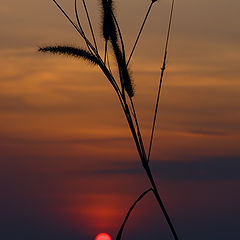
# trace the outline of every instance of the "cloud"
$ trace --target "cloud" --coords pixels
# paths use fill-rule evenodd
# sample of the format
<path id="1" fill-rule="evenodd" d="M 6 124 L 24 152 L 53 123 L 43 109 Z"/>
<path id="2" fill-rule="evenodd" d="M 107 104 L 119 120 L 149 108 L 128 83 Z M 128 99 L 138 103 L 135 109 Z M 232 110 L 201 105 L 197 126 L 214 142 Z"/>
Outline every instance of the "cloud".
<path id="1" fill-rule="evenodd" d="M 229 157 L 216 157 L 214 158 L 208 157 L 191 161 L 181 160 L 183 161 L 151 161 L 151 168 L 158 178 L 165 180 L 186 181 L 229 181 L 227 180 L 240 181 L 240 174 L 239 176 L 240 169 L 240 157 Z M 140 168 L 139 168 L 138 164 L 125 162 L 123 163 L 119 162 L 107 169 L 98 170 L 93 173 L 98 174 L 126 174 L 141 175 L 145 172 Z"/>
<path id="2" fill-rule="evenodd" d="M 181 133 L 183 132 L 179 133 L 182 135 L 189 136 L 197 136 L 202 137 L 200 136 L 207 137 L 205 136 L 214 137 L 228 136 L 228 134 L 226 132 L 214 130 L 193 130 L 191 131 L 192 130 L 188 131 Z"/>
<path id="3" fill-rule="evenodd" d="M 7 136 L 1 136 L 0 140 L 0 144 L 1 142 L 15 144 L 42 144 L 71 144 L 92 145 L 96 144 L 103 145 L 116 142 L 116 143 L 129 141 L 129 137 L 103 137 L 101 136 L 88 138 L 90 137 L 74 138 L 60 138 L 62 139 L 54 138 L 47 138 L 49 139 L 43 138 L 37 138 L 25 137 L 11 136 L 5 135 Z"/>

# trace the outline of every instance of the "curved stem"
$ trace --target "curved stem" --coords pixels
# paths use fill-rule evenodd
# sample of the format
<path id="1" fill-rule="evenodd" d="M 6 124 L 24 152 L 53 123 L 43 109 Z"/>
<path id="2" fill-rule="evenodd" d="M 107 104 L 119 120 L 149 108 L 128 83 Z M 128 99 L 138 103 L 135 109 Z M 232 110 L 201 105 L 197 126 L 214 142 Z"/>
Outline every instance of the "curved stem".
<path id="1" fill-rule="evenodd" d="M 130 114 L 128 107 L 127 106 L 125 113 L 127 119 L 131 130 L 132 130 L 132 134 L 137 147 L 140 158 L 142 162 L 143 167 L 145 170 L 148 178 L 152 187 L 153 191 L 153 192 L 160 207 L 166 220 L 171 231 L 175 240 L 179 240 L 179 239 L 176 232 L 174 227 L 169 216 L 163 203 L 161 199 L 156 185 L 153 177 L 147 160 L 146 157 L 145 149 L 141 147 L 141 144 L 139 143 L 139 139 L 136 134 L 135 128 L 134 128 Z M 120 240 L 120 237 L 119 239 L 116 240 Z"/>
<path id="2" fill-rule="evenodd" d="M 77 4 L 77 0 L 75 0 L 74 5 L 75 15 L 78 25 L 79 28 L 82 33 L 84 34 L 84 32 L 80 21 L 78 11 Z"/>
<path id="3" fill-rule="evenodd" d="M 82 0 L 86 14 L 88 20 L 89 26 L 91 33 L 94 43 L 97 53 L 98 51 L 98 50 L 95 36 L 91 22 L 91 21 L 88 11 L 87 6 L 85 0 Z"/>
<path id="4" fill-rule="evenodd" d="M 148 192 L 153 191 L 153 189 L 151 188 L 142 193 L 132 205 L 129 210 L 126 216 L 120 229 L 117 235 L 116 240 L 120 240 L 125 226 L 128 219 L 131 213 L 136 205 Z"/>
<path id="5" fill-rule="evenodd" d="M 75 29 L 80 35 L 84 40 L 85 41 L 88 48 L 91 53 L 96 56 L 100 61 L 100 57 L 98 53 L 91 43 L 85 35 L 83 31 L 82 30 L 84 29 L 79 28 L 68 15 L 64 10 L 58 3 L 56 0 L 52 0 L 54 3 L 67 19 L 72 25 Z"/>
<path id="6" fill-rule="evenodd" d="M 179 240 L 179 239 L 176 232 L 174 227 L 169 216 L 161 199 L 157 188 L 153 177 L 149 166 L 147 163 L 144 167 L 148 177 L 153 189 L 153 192 L 158 202 L 161 209 L 168 224 L 173 235 L 175 240 Z"/>

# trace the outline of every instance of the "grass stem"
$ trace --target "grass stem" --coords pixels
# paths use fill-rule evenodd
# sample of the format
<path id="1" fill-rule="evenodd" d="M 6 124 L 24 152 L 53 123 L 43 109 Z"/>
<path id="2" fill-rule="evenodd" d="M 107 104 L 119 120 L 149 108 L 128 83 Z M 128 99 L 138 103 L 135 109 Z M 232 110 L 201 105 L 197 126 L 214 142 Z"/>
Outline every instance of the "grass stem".
<path id="1" fill-rule="evenodd" d="M 108 40 L 105 40 L 104 54 L 104 62 L 106 65 L 107 54 L 108 48 L 107 50 L 108 46 Z"/>
<path id="2" fill-rule="evenodd" d="M 154 2 L 151 2 L 151 3 L 148 9 L 142 24 L 136 39 L 131 52 L 128 59 L 127 63 L 127 67 L 128 66 L 131 60 L 132 56 L 134 52 L 140 37 L 144 27 L 147 19 L 149 15 Z"/>
<path id="3" fill-rule="evenodd" d="M 130 101 L 132 109 L 133 115 L 135 122 L 137 130 L 138 137 L 141 148 L 142 148 L 143 158 L 146 159 L 146 156 L 144 144 L 143 142 L 141 133 L 138 121 L 137 116 L 135 109 L 134 103 L 132 98 L 130 98 Z"/>
<path id="4" fill-rule="evenodd" d="M 96 40 L 92 25 L 90 17 L 88 11 L 87 6 L 85 0 L 82 0 L 84 7 L 87 18 L 89 25 L 89 26 L 91 33 L 94 43 L 97 53 L 98 51 L 98 49 Z"/>
<path id="5" fill-rule="evenodd" d="M 158 91 L 156 101 L 154 113 L 153 121 L 152 125 L 150 141 L 149 145 L 148 156 L 148 161 L 150 160 L 150 156 L 151 152 L 153 139 L 157 116 L 159 104 L 160 96 L 162 85 L 164 74 L 166 67 L 167 53 L 169 40 L 171 27 L 172 26 L 172 22 L 174 6 L 175 0 L 172 0 L 171 10 L 170 14 L 168 27 L 166 41 L 165 45 L 163 62 L 160 75 Z"/>
<path id="6" fill-rule="evenodd" d="M 81 24 L 79 17 L 77 5 L 77 0 L 75 0 L 74 4 L 75 14 L 76 19 L 78 24 L 78 26 L 81 32 L 85 35 L 82 27 Z"/>
<path id="7" fill-rule="evenodd" d="M 175 240 L 179 240 L 179 239 L 176 232 L 174 227 L 169 216 L 161 199 L 157 188 L 153 177 L 149 166 L 150 165 L 146 164 L 145 169 L 146 172 L 153 189 L 153 192 L 158 202 L 161 209 L 168 224 Z"/>
<path id="8" fill-rule="evenodd" d="M 120 240 L 122 236 L 123 231 L 127 221 L 131 213 L 136 205 L 145 195 L 151 191 L 153 191 L 153 189 L 151 188 L 142 193 L 132 205 L 127 213 L 125 218 L 117 235 L 116 240 Z"/>

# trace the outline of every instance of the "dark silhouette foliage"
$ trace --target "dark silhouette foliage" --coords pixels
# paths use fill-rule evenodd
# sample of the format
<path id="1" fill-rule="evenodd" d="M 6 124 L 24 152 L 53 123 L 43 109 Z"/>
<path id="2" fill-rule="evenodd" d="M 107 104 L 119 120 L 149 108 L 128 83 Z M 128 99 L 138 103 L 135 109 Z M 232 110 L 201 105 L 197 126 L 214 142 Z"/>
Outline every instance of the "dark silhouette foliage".
<path id="1" fill-rule="evenodd" d="M 120 240 L 125 226 L 128 219 L 135 206 L 148 192 L 152 191 L 160 207 L 175 240 L 179 240 L 177 234 L 170 218 L 161 199 L 152 174 L 149 164 L 151 148 L 154 136 L 154 132 L 158 109 L 161 89 L 164 73 L 166 68 L 167 52 L 173 14 L 174 0 L 172 0 L 171 11 L 170 13 L 163 60 L 157 93 L 156 101 L 148 151 L 146 155 L 146 149 L 143 143 L 142 136 L 139 125 L 138 120 L 133 101 L 134 93 L 133 83 L 129 68 L 128 66 L 138 43 L 149 15 L 152 7 L 157 0 L 151 0 L 151 1 L 135 41 L 129 55 L 128 60 L 126 60 L 126 55 L 124 43 L 120 27 L 115 15 L 114 2 L 113 0 L 101 0 L 102 18 L 102 24 L 101 28 L 103 40 L 105 43 L 103 59 L 99 53 L 95 36 L 90 17 L 85 0 L 81 0 L 84 6 L 85 13 L 92 36 L 93 44 L 86 35 L 81 23 L 78 12 L 77 0 L 74 0 L 74 3 L 76 22 L 72 19 L 58 3 L 56 0 L 52 0 L 67 19 L 79 34 L 87 46 L 87 50 L 80 48 L 68 46 L 63 46 L 59 45 L 55 46 L 48 46 L 39 48 L 39 52 L 45 52 L 75 57 L 82 59 L 95 65 L 98 65 L 112 86 L 117 96 L 124 113 L 140 158 L 141 162 L 151 186 L 151 188 L 143 192 L 131 206 L 117 235 L 117 240 Z M 108 55 L 109 47 L 113 53 L 118 70 L 119 84 L 111 70 L 111 64 Z"/>
<path id="2" fill-rule="evenodd" d="M 48 52 L 54 54 L 65 55 L 74 57 L 82 59 L 87 61 L 93 64 L 97 65 L 99 64 L 99 60 L 92 54 L 85 50 L 78 48 L 66 46 L 47 46 L 49 47 L 45 47 L 39 48 L 39 51 L 44 53 Z"/>

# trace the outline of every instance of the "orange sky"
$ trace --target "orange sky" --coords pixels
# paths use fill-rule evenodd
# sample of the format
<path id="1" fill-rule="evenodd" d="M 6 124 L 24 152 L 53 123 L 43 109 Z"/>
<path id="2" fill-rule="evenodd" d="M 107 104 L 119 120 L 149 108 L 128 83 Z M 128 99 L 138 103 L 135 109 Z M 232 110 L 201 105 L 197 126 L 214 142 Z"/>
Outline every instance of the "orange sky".
<path id="1" fill-rule="evenodd" d="M 46 235 L 53 224 L 56 229 L 62 226 L 72 233 L 72 240 L 76 236 L 92 237 L 100 231 L 106 231 L 115 234 L 126 211 L 137 195 L 148 188 L 148 183 L 141 171 L 140 164 L 137 153 L 117 98 L 108 82 L 98 68 L 74 59 L 37 53 L 37 47 L 49 44 L 66 44 L 84 46 L 81 40 L 51 1 L 14 1 L 1 0 L 0 9 L 0 151 L 0 171 L 2 180 L 0 186 L 4 195 L 1 206 L 6 212 L 6 230 L 13 224 L 19 224 L 23 210 L 26 215 L 26 226 L 32 219 L 41 219 L 36 224 L 47 219 Z M 153 161 L 160 167 L 166 163 L 170 163 L 169 168 L 191 162 L 191 169 L 196 170 L 199 162 L 206 164 L 206 174 L 196 179 L 188 177 L 186 172 L 181 173 L 180 182 L 177 175 L 172 178 L 161 177 L 161 172 L 155 171 L 163 191 L 164 199 L 169 205 L 170 212 L 179 224 L 180 233 L 187 239 L 192 239 L 187 234 L 187 226 L 181 223 L 185 213 L 180 210 L 184 206 L 189 215 L 186 221 L 190 224 L 192 216 L 202 220 L 201 212 L 195 209 L 206 209 L 207 203 L 201 200 L 206 188 L 210 197 L 206 201 L 213 205 L 217 212 L 225 206 L 223 201 L 216 205 L 216 196 L 225 195 L 225 201 L 230 204 L 234 202 L 233 212 L 237 211 L 236 197 L 230 193 L 239 186 L 239 178 L 235 179 L 235 170 L 240 167 L 236 162 L 240 155 L 240 80 L 240 51 L 239 14 L 240 4 L 237 0 L 219 1 L 197 1 L 183 0 L 176 3 L 167 67 L 160 104 L 160 112 L 152 154 Z M 148 145 L 154 102 L 160 69 L 170 1 L 162 0 L 155 4 L 131 64 L 136 91 L 135 102 L 146 146 Z M 149 1 L 130 1 L 122 0 L 116 2 L 117 14 L 129 53 Z M 152 226 L 157 226 L 159 216 L 155 214 L 152 219 L 146 207 L 150 205 L 155 213 L 154 199 L 150 197 L 132 220 L 129 226 L 130 236 L 134 236 L 145 217 L 153 224 L 146 227 L 149 231 L 166 237 L 167 228 L 164 224 L 157 230 Z M 97 35 L 99 46 L 103 46 L 99 29 L 99 4 L 95 1 L 87 1 Z M 73 5 L 71 1 L 61 1 L 67 10 L 73 12 Z M 211 175 L 213 167 L 212 162 L 218 166 L 218 161 L 222 168 Z M 13 235 L 6 233 L 5 240 L 16 239 Z M 237 231 L 233 226 L 234 238 L 237 238 Z M 224 169 L 234 172 L 225 175 Z M 224 186 L 224 192 L 219 191 L 220 186 Z M 209 236 L 216 237 L 213 232 L 209 232 Z M 22 232 L 24 239 L 30 239 Z M 197 223 L 192 229 L 198 230 Z M 52 239 L 58 238 L 53 234 Z M 209 174 L 214 177 L 209 179 Z"/>

